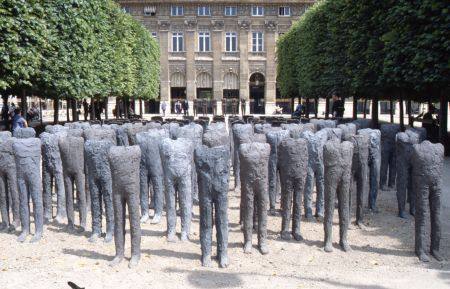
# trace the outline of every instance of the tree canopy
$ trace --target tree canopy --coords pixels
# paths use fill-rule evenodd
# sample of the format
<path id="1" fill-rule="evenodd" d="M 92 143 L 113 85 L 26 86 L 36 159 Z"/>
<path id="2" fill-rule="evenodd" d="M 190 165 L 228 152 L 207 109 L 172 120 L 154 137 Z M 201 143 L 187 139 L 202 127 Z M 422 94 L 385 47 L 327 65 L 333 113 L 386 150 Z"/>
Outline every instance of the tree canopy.
<path id="1" fill-rule="evenodd" d="M 390 0 L 386 1 L 324 0 L 317 3 L 304 14 L 278 42 L 278 80 L 282 94 L 288 96 L 325 97 L 332 91 L 338 91 L 345 96 L 372 97 L 396 97 L 405 92 L 410 98 L 425 97 L 435 98 L 449 93 L 450 79 L 450 28 L 450 17 L 448 1 L 438 0 Z"/>
<path id="2" fill-rule="evenodd" d="M 148 99 L 155 98 L 159 91 L 159 47 L 148 30 L 126 13 L 113 0 L 33 0 L 29 1 L 9 0 L 0 2 L 0 94 L 9 93 L 17 95 L 20 89 L 31 90 L 38 95 L 56 98 L 81 99 L 90 97 L 101 98 L 111 96 Z"/>

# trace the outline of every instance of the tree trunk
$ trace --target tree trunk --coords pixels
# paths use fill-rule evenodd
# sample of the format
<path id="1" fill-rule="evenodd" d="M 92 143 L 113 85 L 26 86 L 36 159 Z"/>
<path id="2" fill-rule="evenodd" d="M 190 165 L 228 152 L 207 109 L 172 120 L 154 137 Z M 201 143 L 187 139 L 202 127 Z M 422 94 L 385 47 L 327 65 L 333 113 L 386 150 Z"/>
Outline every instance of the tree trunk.
<path id="1" fill-rule="evenodd" d="M 400 128 L 402 132 L 405 131 L 404 120 L 404 110 L 403 95 L 403 91 L 400 95 L 399 102 L 399 107 L 400 113 L 399 111 L 400 121 Z"/>
<path id="2" fill-rule="evenodd" d="M 43 125 L 43 114 L 42 105 L 42 101 L 41 97 L 38 97 L 39 101 L 39 108 L 40 120 L 40 124 Z"/>
<path id="3" fill-rule="evenodd" d="M 66 99 L 66 118 L 67 122 L 70 122 L 70 111 L 71 101 L 70 99 Z"/>
<path id="4" fill-rule="evenodd" d="M 59 99 L 57 96 L 53 101 L 54 117 L 54 124 L 58 124 L 59 122 Z"/>
<path id="5" fill-rule="evenodd" d="M 358 100 L 356 96 L 353 96 L 353 119 L 356 120 L 358 116 L 357 115 Z"/>
<path id="6" fill-rule="evenodd" d="M 372 99 L 372 124 L 373 128 L 377 128 L 379 127 L 378 104 L 378 97 L 376 96 L 375 95 Z"/>
<path id="7" fill-rule="evenodd" d="M 363 114 L 363 118 L 366 119 L 367 117 L 367 97 L 365 97 L 364 100 L 363 111 L 364 109 Z"/>
<path id="8" fill-rule="evenodd" d="M 95 120 L 95 102 L 94 97 L 91 97 L 91 102 L 90 117 L 91 120 Z"/>
<path id="9" fill-rule="evenodd" d="M 448 149 L 449 149 L 447 144 L 448 132 L 448 98 L 443 94 L 445 93 L 441 92 L 440 99 L 440 140 L 446 149 L 446 153 L 448 154 Z"/>
<path id="10" fill-rule="evenodd" d="M 127 119 L 129 119 L 129 100 L 128 98 L 124 98 L 123 100 L 124 106 L 124 117 Z"/>
<path id="11" fill-rule="evenodd" d="M 141 120 L 143 116 L 143 110 L 142 99 L 139 99 L 139 104 L 140 114 Z"/>
<path id="12" fill-rule="evenodd" d="M 329 119 L 330 109 L 330 100 L 329 96 L 326 96 L 325 101 L 325 119 Z"/>
<path id="13" fill-rule="evenodd" d="M 391 95 L 390 100 L 390 122 L 393 123 L 394 123 L 394 114 L 393 112 L 394 110 L 393 99 Z"/>
<path id="14" fill-rule="evenodd" d="M 21 102 L 21 108 L 22 116 L 26 119 L 28 109 L 27 108 L 27 100 L 26 93 L 25 89 L 22 89 Z"/>
<path id="15" fill-rule="evenodd" d="M 308 120 L 309 118 L 309 105 L 310 101 L 309 103 L 309 98 L 306 98 L 305 105 L 306 106 L 305 109 L 305 116 Z"/>
<path id="16" fill-rule="evenodd" d="M 106 97 L 104 104 L 105 112 L 105 119 L 107 120 L 109 116 L 108 113 L 108 109 L 109 97 Z"/>
<path id="17" fill-rule="evenodd" d="M 413 122 L 412 109 L 411 100 L 408 100 L 407 103 L 408 119 L 408 125 L 411 127 L 413 127 L 414 121 Z"/>
<path id="18" fill-rule="evenodd" d="M 318 111 L 319 103 L 319 99 L 317 96 L 315 99 L 315 109 L 314 114 L 315 112 L 315 117 L 317 120 L 318 116 Z"/>
<path id="19" fill-rule="evenodd" d="M 71 101 L 72 111 L 72 121 L 78 121 L 78 113 L 77 104 L 78 104 L 76 99 L 72 99 Z"/>

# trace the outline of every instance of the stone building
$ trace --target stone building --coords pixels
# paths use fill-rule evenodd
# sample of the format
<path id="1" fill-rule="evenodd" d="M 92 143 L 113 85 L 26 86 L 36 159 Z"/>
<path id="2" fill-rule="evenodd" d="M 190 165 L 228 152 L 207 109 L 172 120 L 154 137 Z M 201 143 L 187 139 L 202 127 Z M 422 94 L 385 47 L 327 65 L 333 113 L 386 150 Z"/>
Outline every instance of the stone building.
<path id="1" fill-rule="evenodd" d="M 287 31 L 290 27 L 315 1 L 308 0 L 191 0 L 121 0 L 117 2 L 129 13 L 144 24 L 159 42 L 161 51 L 161 79 L 160 99 L 170 105 L 172 112 L 176 101 L 188 99 L 190 111 L 206 109 L 221 115 L 223 110 L 230 114 L 233 109 L 241 108 L 241 100 L 245 99 L 246 113 L 271 114 L 277 104 L 290 108 L 289 102 L 277 97 L 276 70 L 276 42 L 278 37 Z M 146 105 L 146 112 L 158 112 L 160 102 L 154 102 Z"/>

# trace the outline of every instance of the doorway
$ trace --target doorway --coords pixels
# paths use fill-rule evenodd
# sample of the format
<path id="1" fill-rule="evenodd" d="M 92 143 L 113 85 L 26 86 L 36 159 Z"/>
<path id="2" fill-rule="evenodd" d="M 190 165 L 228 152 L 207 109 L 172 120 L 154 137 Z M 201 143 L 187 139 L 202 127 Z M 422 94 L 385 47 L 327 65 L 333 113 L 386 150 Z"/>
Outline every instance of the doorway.
<path id="1" fill-rule="evenodd" d="M 250 94 L 250 113 L 253 114 L 265 114 L 265 76 L 260 73 L 255 73 L 251 75 L 250 80 L 249 88 Z"/>

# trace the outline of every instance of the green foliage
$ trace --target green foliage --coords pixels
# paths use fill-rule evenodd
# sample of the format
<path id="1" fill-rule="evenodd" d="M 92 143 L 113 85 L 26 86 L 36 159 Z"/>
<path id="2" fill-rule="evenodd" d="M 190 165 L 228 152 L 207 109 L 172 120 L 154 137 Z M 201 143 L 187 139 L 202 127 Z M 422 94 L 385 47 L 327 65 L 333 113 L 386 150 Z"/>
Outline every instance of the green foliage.
<path id="1" fill-rule="evenodd" d="M 91 97 L 100 98 L 111 96 L 130 98 L 152 98 L 158 96 L 159 82 L 159 47 L 145 28 L 126 13 L 112 0 L 71 0 L 11 1 L 0 1 L 0 60 L 0 91 L 8 89 L 12 90 L 25 86 L 42 95 L 58 98 L 82 99 Z"/>
<path id="2" fill-rule="evenodd" d="M 410 96 L 430 94 L 438 95 L 449 91 L 450 77 L 450 17 L 448 1 L 437 0 L 413 1 L 399 0 L 376 1 L 340 0 L 324 0 L 317 3 L 303 15 L 299 21 L 278 41 L 278 80 L 282 94 L 289 96 L 299 94 L 305 97 L 323 97 L 335 90 L 346 96 L 385 97 L 389 95 L 399 97 L 398 92 L 408 92 Z"/>

